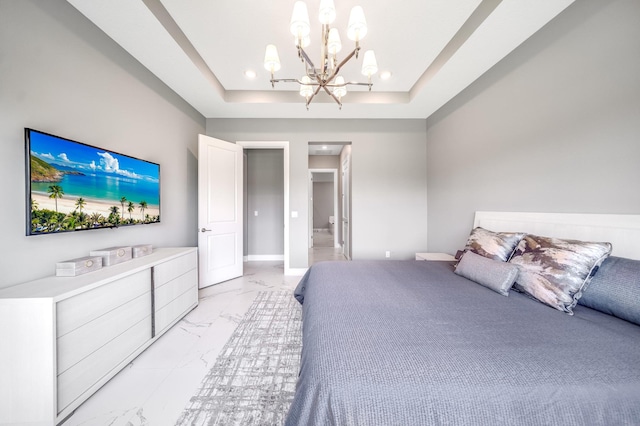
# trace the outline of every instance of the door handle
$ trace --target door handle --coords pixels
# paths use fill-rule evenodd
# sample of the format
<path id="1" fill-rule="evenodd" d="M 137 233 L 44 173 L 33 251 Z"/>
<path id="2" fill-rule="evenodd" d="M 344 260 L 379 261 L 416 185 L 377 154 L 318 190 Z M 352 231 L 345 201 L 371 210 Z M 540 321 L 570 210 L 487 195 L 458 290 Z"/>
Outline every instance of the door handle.
<path id="1" fill-rule="evenodd" d="M 203 228 L 200 229 L 200 232 L 204 233 L 205 232 L 209 232 L 212 230 L 208 229 L 207 229 L 203 227 Z"/>

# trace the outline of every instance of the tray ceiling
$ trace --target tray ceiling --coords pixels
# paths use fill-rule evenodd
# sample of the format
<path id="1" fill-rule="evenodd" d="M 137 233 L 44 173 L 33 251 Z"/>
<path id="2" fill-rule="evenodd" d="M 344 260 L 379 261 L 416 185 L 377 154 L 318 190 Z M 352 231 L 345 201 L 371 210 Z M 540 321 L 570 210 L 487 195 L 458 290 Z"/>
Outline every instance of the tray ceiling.
<path id="1" fill-rule="evenodd" d="M 353 48 L 346 36 L 346 27 L 351 6 L 362 4 L 370 31 L 361 43 L 363 50 L 374 49 L 380 70 L 393 73 L 387 81 L 374 76 L 372 91 L 350 87 L 341 111 L 326 94 L 317 95 L 307 112 L 296 84 L 280 83 L 272 90 L 268 73 L 262 66 L 265 44 L 276 44 L 279 50 L 282 69 L 276 73 L 276 78 L 300 78 L 304 71 L 288 29 L 294 1 L 216 0 L 67 0 L 186 101 L 207 118 L 426 118 L 455 96 L 571 4 L 573 0 L 407 0 L 392 3 L 378 0 L 363 3 L 336 0 L 337 18 L 334 25 L 340 32 L 344 44 L 339 59 Z M 312 29 L 308 51 L 313 61 L 319 54 L 320 25 L 316 19 L 320 0 L 307 0 Z M 348 62 L 343 73 L 346 80 L 364 80 L 359 73 L 362 59 Z M 251 69 L 258 75 L 253 79 L 246 78 L 244 72 Z"/>

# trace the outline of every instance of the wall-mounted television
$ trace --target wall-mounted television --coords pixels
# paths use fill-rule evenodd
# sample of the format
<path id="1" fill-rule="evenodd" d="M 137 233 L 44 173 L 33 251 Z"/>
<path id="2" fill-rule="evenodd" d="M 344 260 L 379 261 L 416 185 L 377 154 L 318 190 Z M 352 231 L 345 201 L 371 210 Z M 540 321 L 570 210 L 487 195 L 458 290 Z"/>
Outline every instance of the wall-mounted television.
<path id="1" fill-rule="evenodd" d="M 160 168 L 158 164 L 35 130 L 25 128 L 27 203 L 26 231 L 27 235 L 35 235 L 136 225 L 160 222 Z"/>

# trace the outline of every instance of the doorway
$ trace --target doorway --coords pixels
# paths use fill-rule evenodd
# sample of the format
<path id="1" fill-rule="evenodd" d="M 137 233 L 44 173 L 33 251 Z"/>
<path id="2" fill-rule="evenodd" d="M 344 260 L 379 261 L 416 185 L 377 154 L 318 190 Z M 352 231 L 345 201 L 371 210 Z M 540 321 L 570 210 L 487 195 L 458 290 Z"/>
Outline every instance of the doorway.
<path id="1" fill-rule="evenodd" d="M 283 226 L 284 214 L 283 153 L 281 149 L 244 149 L 245 164 L 244 195 L 244 261 L 284 261 L 284 243 Z"/>
<path id="2" fill-rule="evenodd" d="M 335 226 L 339 221 L 339 206 L 338 199 L 339 195 L 338 184 L 338 169 L 331 169 L 309 169 L 309 247 L 329 247 L 340 248 L 339 229 Z"/>
<path id="3" fill-rule="evenodd" d="M 295 275 L 300 272 L 290 269 L 290 249 L 289 238 L 290 222 L 288 213 L 289 209 L 289 141 L 237 141 L 236 144 L 242 146 L 243 150 L 266 149 L 281 149 L 283 154 L 283 169 L 284 177 L 283 181 L 284 189 L 284 212 L 283 216 L 284 222 L 284 227 L 283 231 L 284 239 L 284 265 L 285 275 Z"/>
<path id="4" fill-rule="evenodd" d="M 343 205 L 345 198 L 343 191 L 343 168 L 342 164 L 346 154 L 349 158 L 348 165 L 350 166 L 351 142 L 308 142 L 308 151 L 309 176 L 308 185 L 308 208 L 309 212 L 308 227 L 309 265 L 319 261 L 332 260 L 349 260 L 345 255 L 351 256 L 351 233 L 348 228 L 347 252 L 344 248 L 343 218 L 350 222 L 351 213 L 350 188 L 350 168 L 347 170 L 348 180 L 346 185 L 349 190 L 346 195 L 348 206 L 344 215 L 343 212 Z M 314 207 L 314 202 L 318 200 L 318 195 L 314 189 L 314 181 L 328 177 L 332 184 L 330 213 L 327 208 L 321 209 Z M 326 239 L 322 229 L 333 230 L 333 242 L 325 247 L 318 247 L 313 240 Z M 327 177 L 326 173 L 331 173 Z M 324 190 L 327 191 L 326 184 Z"/>

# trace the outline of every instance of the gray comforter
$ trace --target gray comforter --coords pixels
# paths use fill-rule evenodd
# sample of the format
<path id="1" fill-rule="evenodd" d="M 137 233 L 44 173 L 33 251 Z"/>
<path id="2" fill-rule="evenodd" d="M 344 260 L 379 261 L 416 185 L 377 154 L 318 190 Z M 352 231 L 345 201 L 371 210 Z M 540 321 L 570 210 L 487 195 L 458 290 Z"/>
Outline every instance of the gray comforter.
<path id="1" fill-rule="evenodd" d="M 450 263 L 421 261 L 353 261 L 315 264 L 299 283 L 294 295 L 303 305 L 303 345 L 300 375 L 286 425 L 489 425 L 502 424 L 623 425 L 640 424 L 640 327 L 633 324 L 582 306 L 576 307 L 572 317 L 513 291 L 508 298 L 454 274 Z"/>

